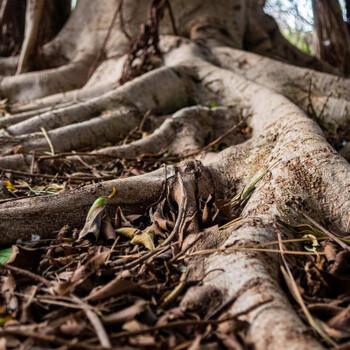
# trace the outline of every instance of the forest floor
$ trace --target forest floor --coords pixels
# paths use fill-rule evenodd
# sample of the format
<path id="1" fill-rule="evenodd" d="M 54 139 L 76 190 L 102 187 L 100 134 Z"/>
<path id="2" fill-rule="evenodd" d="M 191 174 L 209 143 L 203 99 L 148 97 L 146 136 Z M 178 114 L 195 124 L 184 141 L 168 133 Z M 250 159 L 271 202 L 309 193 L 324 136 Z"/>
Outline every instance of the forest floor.
<path id="1" fill-rule="evenodd" d="M 191 245 L 179 252 L 177 240 L 172 236 L 179 214 L 178 209 L 165 190 L 163 196 L 143 213 L 126 213 L 120 208 L 112 212 L 108 208 L 108 197 L 99 197 L 92 203 L 84 228 L 70 227 L 69 222 L 58 232 L 52 233 L 52 240 L 33 235 L 30 242 L 19 241 L 11 247 L 3 247 L 0 251 L 1 296 L 0 317 L 0 349 L 96 349 L 105 348 L 132 349 L 249 349 L 244 311 L 234 316 L 226 312 L 233 300 L 216 308 L 209 314 L 203 314 L 202 310 L 183 308 L 181 303 L 187 290 L 194 285 L 200 285 L 203 278 L 191 274 L 189 260 L 215 252 L 211 250 L 190 252 Z M 278 254 L 281 262 L 281 275 L 286 293 L 312 333 L 327 346 L 350 350 L 350 259 L 350 239 L 337 237 L 306 216 L 304 222 L 292 227 L 282 222 L 276 228 L 276 240 L 260 246 L 242 246 L 215 250 L 219 254 L 229 254 L 236 250 L 256 251 L 260 254 Z M 81 186 L 115 178 L 139 175 L 180 161 L 166 154 L 131 160 L 101 158 L 101 163 L 93 165 L 82 162 L 79 168 L 63 161 L 69 154 L 47 154 L 36 157 L 52 158 L 52 168 L 43 173 L 38 171 L 24 172 L 1 169 L 2 202 L 30 196 L 52 195 Z M 230 226 L 240 226 L 240 217 L 228 219 L 216 206 L 213 198 L 199 198 L 200 232 L 214 232 Z M 295 239 L 284 241 L 279 238 L 283 230 L 292 231 Z M 145 136 L 143 131 L 139 129 L 128 135 L 128 141 Z M 211 151 L 216 151 L 225 146 L 219 143 L 212 145 Z M 119 196 L 117 187 L 110 196 Z M 248 191 L 255 191 L 253 185 Z"/>

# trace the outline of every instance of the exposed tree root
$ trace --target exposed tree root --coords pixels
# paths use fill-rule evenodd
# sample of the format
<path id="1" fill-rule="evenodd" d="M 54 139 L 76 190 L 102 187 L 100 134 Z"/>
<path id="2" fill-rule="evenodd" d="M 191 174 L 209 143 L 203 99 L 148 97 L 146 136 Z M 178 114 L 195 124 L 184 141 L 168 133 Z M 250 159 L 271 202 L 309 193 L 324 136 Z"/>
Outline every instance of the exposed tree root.
<path id="1" fill-rule="evenodd" d="M 109 202 L 110 210 L 120 206 L 127 212 L 138 213 L 150 207 L 156 202 L 170 198 L 176 207 L 177 217 L 171 235 L 165 238 L 166 244 L 176 235 L 178 242 L 173 251 L 184 254 L 191 269 L 190 274 L 202 280 L 202 285 L 189 289 L 181 304 L 182 309 L 200 309 L 205 320 L 223 308 L 232 315 L 245 311 L 241 318 L 249 323 L 249 337 L 246 342 L 256 349 L 323 349 L 325 345 L 315 339 L 293 310 L 282 288 L 278 259 L 266 253 L 237 251 L 227 254 L 220 249 L 246 245 L 258 245 L 276 240 L 277 223 L 298 224 L 306 213 L 336 231 L 344 234 L 349 231 L 350 165 L 328 143 L 326 137 L 341 139 L 347 135 L 349 124 L 349 81 L 326 74 L 294 67 L 233 49 L 225 45 L 240 47 L 243 41 L 238 29 L 227 33 L 210 18 L 200 17 L 194 20 L 187 34 L 193 41 L 173 37 L 159 45 L 165 52 L 163 66 L 111 91 L 112 85 L 89 86 L 87 92 L 74 91 L 60 102 L 61 94 L 24 104 L 11 105 L 16 114 L 3 120 L 1 125 L 6 127 L 1 138 L 3 154 L 13 153 L 0 158 L 0 168 L 31 169 L 37 157 L 28 153 L 34 150 L 62 152 L 88 147 L 95 148 L 111 143 L 115 145 L 95 151 L 90 156 L 72 156 L 65 160 L 74 163 L 80 161 L 93 165 L 103 155 L 118 158 L 136 158 L 146 154 L 155 155 L 165 151 L 172 155 L 196 154 L 223 134 L 228 148 L 201 162 L 191 160 L 172 166 L 165 166 L 150 174 L 91 185 L 57 195 L 6 201 L 0 204 L 0 244 L 10 244 L 19 239 L 28 239 L 34 234 L 49 238 L 66 223 L 81 229 L 89 208 L 96 198 L 117 189 L 117 196 Z M 173 114 L 148 136 L 124 145 L 114 144 L 140 125 L 146 112 L 150 111 L 157 115 Z M 199 207 L 202 199 L 213 198 L 220 212 L 237 221 L 220 228 L 215 226 L 200 234 L 200 224 L 206 220 Z M 244 117 L 249 130 L 243 136 L 238 132 L 224 134 Z M 53 92 L 40 90 L 31 97 L 44 96 Z M 208 248 L 219 249 L 217 253 L 199 252 Z M 326 128 L 331 135 L 324 135 L 318 124 Z M 52 160 L 45 159 L 41 165 L 49 166 Z M 213 102 L 221 107 L 205 108 Z M 209 43 L 207 47 L 200 45 L 204 38 Z M 8 90 L 14 89 L 13 76 Z M 179 10 L 185 21 L 188 14 Z M 213 10 L 211 1 L 204 2 Z M 277 39 L 268 31 L 271 40 Z M 317 68 L 328 68 L 320 63 Z M 108 6 L 104 0 L 99 6 Z M 7 85 L 4 77 L 1 86 Z"/>
<path id="2" fill-rule="evenodd" d="M 87 63 L 83 61 L 77 61 L 58 68 L 51 69 L 44 71 L 26 73 L 16 76 L 5 77 L 0 84 L 0 95 L 10 98 L 14 101 L 17 100 L 28 100 L 60 92 L 81 88 L 86 81 L 89 68 Z M 26 90 L 22 90 L 25 86 Z"/>
<path id="3" fill-rule="evenodd" d="M 236 126 L 239 131 L 240 113 L 231 108 L 212 108 L 196 106 L 184 108 L 165 120 L 160 127 L 153 131 L 150 135 L 127 144 L 102 148 L 93 153 L 85 155 L 62 157 L 65 162 L 78 167 L 82 164 L 92 164 L 100 162 L 104 154 L 106 159 L 135 159 L 145 156 L 157 156 L 165 152 L 169 155 L 183 157 L 197 154 L 210 142 L 219 139 L 227 145 L 236 144 L 242 142 L 245 136 L 237 132 L 231 132 L 224 138 L 220 137 L 227 131 Z M 130 123 L 138 121 L 140 116 L 133 111 L 128 109 L 116 112 L 112 115 L 103 117 L 106 121 L 105 125 L 100 122 L 100 118 L 95 118 L 88 121 L 69 126 L 68 132 L 67 127 L 54 130 L 50 134 L 50 141 L 55 150 L 59 152 L 85 147 L 98 146 L 105 143 L 118 141 L 130 131 Z M 10 155 L 0 158 L 0 167 L 8 169 L 29 169 L 35 161 L 35 156 L 28 154 L 24 155 Z M 27 141 L 21 143 L 21 151 L 37 150 L 41 151 L 48 148 L 48 141 L 44 138 L 36 138 L 30 135 Z M 50 167 L 51 159 L 56 159 L 56 156 L 39 158 L 39 168 L 47 169 Z M 93 134 L 88 133 L 93 129 Z"/>
<path id="4" fill-rule="evenodd" d="M 281 95 L 227 71 L 204 63 L 197 66 L 197 76 L 222 102 L 233 101 L 243 108 L 249 105 L 252 115 L 250 123 L 253 127 L 254 135 L 250 143 L 252 148 L 259 146 L 260 151 L 246 154 L 247 163 L 251 164 L 248 173 L 237 182 L 232 173 L 237 154 L 235 149 L 228 148 L 216 161 L 207 168 L 207 178 L 219 188 L 227 188 L 225 194 L 209 185 L 201 195 L 208 191 L 213 193 L 218 200 L 240 192 L 258 171 L 266 172 L 242 213 L 243 221 L 250 223 L 230 232 L 230 237 L 225 244 L 262 243 L 276 239 L 273 226 L 276 216 L 280 216 L 286 220 L 297 217 L 293 211 L 310 211 L 315 215 L 322 215 L 342 230 L 347 222 L 343 215 L 334 215 L 338 211 L 333 207 L 335 190 L 329 177 L 329 170 L 315 171 L 319 179 L 314 177 L 314 182 L 306 182 L 310 168 L 327 158 L 330 167 L 337 168 L 338 183 L 343 183 L 348 187 L 346 182 L 349 165 L 338 157 L 324 139 L 321 131 L 314 122 L 307 118 L 303 112 Z M 266 349 L 268 340 L 270 349 L 280 349 L 283 343 L 291 349 L 323 348 L 312 338 L 304 335 L 305 329 L 291 309 L 276 282 L 278 265 L 263 254 L 241 253 L 226 255 L 218 255 L 208 258 L 204 264 L 210 269 L 223 269 L 225 272 L 208 274 L 202 287 L 211 293 L 214 289 L 219 296 L 220 306 L 236 296 L 236 300 L 230 309 L 233 313 L 242 311 L 243 307 L 252 307 L 267 298 L 273 299 L 248 313 L 246 317 L 250 323 L 251 340 L 257 349 Z M 102 185 L 98 193 L 91 194 L 91 187 L 61 196 L 18 201 L 3 204 L 0 214 L 7 216 L 1 222 L 1 231 L 6 232 L 11 219 L 8 215 L 18 217 L 16 226 L 5 241 L 35 232 L 44 235 L 58 229 L 61 224 L 59 216 L 75 225 L 81 224 L 92 197 L 105 193 L 115 185 L 120 192 L 117 203 L 127 206 L 131 204 L 149 203 L 159 197 L 164 184 L 164 172 L 160 170 L 154 174 L 132 179 L 118 180 Z M 187 307 L 198 305 L 199 301 L 190 296 L 182 304 Z M 348 193 L 336 193 L 346 207 Z M 191 195 L 188 199 L 190 207 L 194 199 Z M 197 295 L 205 296 L 207 292 L 201 292 Z M 296 208 L 291 208 L 289 203 L 293 203 Z M 312 160 L 308 158 L 310 154 L 314 154 Z M 163 129 L 170 128 L 165 123 Z M 339 172 L 340 166 L 345 169 Z M 142 187 L 142 194 L 138 193 Z M 322 194 L 323 201 L 319 201 Z"/>
<path id="5" fill-rule="evenodd" d="M 84 121 L 97 116 L 105 111 L 111 111 L 121 105 L 129 105 L 134 106 L 142 112 L 149 111 L 162 111 L 166 113 L 189 103 L 188 98 L 188 93 L 189 85 L 173 68 L 163 68 L 149 73 L 125 85 L 114 91 L 109 92 L 99 97 L 94 98 L 69 106 L 60 108 L 52 112 L 45 112 L 41 115 L 36 116 L 6 128 L 10 135 L 20 135 L 33 132 L 38 131 L 42 128 L 49 130 L 66 125 Z M 157 83 L 160 78 L 164 85 L 164 90 L 157 90 Z M 144 94 L 145 89 L 149 90 L 149 94 Z"/>
<path id="6" fill-rule="evenodd" d="M 284 94 L 293 89 L 308 90 L 311 83 L 311 93 L 317 95 L 326 96 L 333 95 L 331 97 L 350 100 L 348 92 L 350 87 L 350 81 L 333 75 L 299 67 L 286 63 L 281 62 L 262 56 L 256 54 L 227 47 L 219 47 L 212 49 L 222 66 L 239 74 L 243 74 L 246 78 L 260 83 L 281 92 Z M 263 65 L 264 69 L 260 69 Z"/>
<path id="7" fill-rule="evenodd" d="M 149 175 L 127 179 L 115 180 L 98 185 L 89 186 L 70 192 L 58 197 L 54 196 L 40 197 L 35 198 L 33 202 L 26 199 L 22 200 L 8 202 L 1 205 L 0 216 L 3 215 L 3 225 L 11 217 L 16 220 L 16 231 L 9 231 L 3 226 L 1 229 L 2 234 L 1 239 L 2 244 L 12 242 L 18 239 L 30 239 L 31 234 L 37 234 L 43 237 L 49 237 L 52 231 L 57 231 L 62 227 L 60 218 L 64 215 L 69 215 L 69 220 L 73 226 L 79 225 L 84 221 L 87 211 L 96 197 L 109 194 L 115 186 L 118 190 L 118 196 L 115 201 L 111 202 L 112 205 L 130 205 L 133 209 L 142 208 L 156 201 L 160 196 L 164 187 L 164 181 L 174 173 L 168 168 L 166 174 L 164 168 L 158 171 Z M 32 225 L 33 231 L 29 229 L 28 225 Z M 43 220 L 47 221 L 45 225 L 42 225 Z M 9 234 L 5 234 L 6 229 Z M 140 195 L 139 199 L 136 198 Z"/>

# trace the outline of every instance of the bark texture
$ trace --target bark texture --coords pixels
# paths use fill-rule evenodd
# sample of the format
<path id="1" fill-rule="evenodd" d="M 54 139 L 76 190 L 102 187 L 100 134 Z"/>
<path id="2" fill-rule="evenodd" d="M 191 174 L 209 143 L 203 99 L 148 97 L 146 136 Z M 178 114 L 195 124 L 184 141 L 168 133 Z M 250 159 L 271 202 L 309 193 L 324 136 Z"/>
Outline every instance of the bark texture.
<path id="1" fill-rule="evenodd" d="M 261 244 L 276 240 L 275 226 L 279 220 L 292 224 L 298 223 L 306 212 L 341 233 L 349 231 L 350 181 L 350 165 L 337 151 L 349 135 L 350 101 L 350 81 L 334 75 L 335 70 L 326 63 L 303 54 L 286 44 L 272 19 L 265 16 L 256 2 L 239 0 L 172 0 L 171 5 L 174 22 L 169 11 L 165 11 L 160 26 L 159 49 L 162 57 L 154 60 L 154 69 L 122 85 L 120 79 L 128 57 L 130 42 L 138 37 L 140 25 L 146 21 L 152 1 L 80 0 L 64 28 L 53 40 L 42 47 L 43 58 L 51 64 L 50 69 L 3 77 L 0 83 L 0 95 L 10 101 L 7 107 L 8 115 L 1 119 L 1 149 L 0 165 L 2 169 L 33 171 L 33 165 L 42 169 L 49 166 L 52 161 L 91 164 L 101 161 L 101 156 L 120 158 L 133 158 L 165 151 L 172 155 L 186 155 L 189 160 L 140 176 L 113 180 L 54 195 L 6 201 L 0 204 L 0 243 L 9 244 L 36 234 L 46 238 L 68 223 L 74 227 L 82 227 L 88 210 L 96 197 L 109 194 L 115 186 L 119 195 L 111 201 L 111 208 L 121 206 L 126 210 L 141 211 L 157 200 L 168 185 L 176 199 L 176 181 L 181 178 L 187 192 L 185 214 L 192 219 L 192 229 L 185 232 L 183 250 L 199 235 L 196 224 L 199 204 L 195 194 L 204 197 L 213 196 L 219 207 L 232 219 L 240 217 L 240 223 L 220 230 L 214 228 L 189 250 L 193 253 L 200 249 L 234 247 L 244 244 Z M 311 334 L 291 306 L 281 286 L 278 258 L 266 253 L 248 252 L 218 253 L 188 260 L 194 275 L 205 276 L 202 285 L 190 289 L 181 306 L 187 309 L 204 307 L 206 316 L 217 307 L 228 305 L 228 312 L 235 314 L 250 308 L 244 317 L 249 324 L 249 344 L 256 349 L 324 349 L 324 345 Z M 149 111 L 156 116 L 149 136 L 124 145 L 116 144 L 142 123 L 144 115 Z M 227 148 L 217 153 L 209 152 L 205 147 L 222 136 Z M 237 206 L 236 199 L 260 176 L 249 199 Z M 48 151 L 62 152 L 77 151 L 88 148 L 93 152 L 89 154 L 46 156 Z M 243 133 L 235 126 L 243 119 L 249 132 Z M 244 51 L 247 46 L 256 53 Z M 207 300 L 219 303 L 213 306 Z"/>

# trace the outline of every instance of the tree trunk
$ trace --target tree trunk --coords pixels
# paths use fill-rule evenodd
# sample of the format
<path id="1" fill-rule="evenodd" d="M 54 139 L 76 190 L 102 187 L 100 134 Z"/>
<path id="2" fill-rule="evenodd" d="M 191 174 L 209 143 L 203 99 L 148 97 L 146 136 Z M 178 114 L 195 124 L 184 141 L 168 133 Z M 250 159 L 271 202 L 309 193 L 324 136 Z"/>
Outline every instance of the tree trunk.
<path id="1" fill-rule="evenodd" d="M 350 71 L 350 35 L 343 18 L 342 11 L 338 0 L 324 1 L 326 0 L 313 0 L 314 24 L 316 36 L 315 45 L 316 56 L 341 70 L 346 75 L 348 75 Z"/>
<path id="2" fill-rule="evenodd" d="M 350 32 L 350 0 L 345 0 L 345 4 L 346 16 L 346 21 L 349 34 Z"/>
<path id="3" fill-rule="evenodd" d="M 2 62 L 2 75 L 12 74 L 18 64 L 17 71 L 41 69 L 51 66 L 49 62 L 44 62 L 40 57 L 40 47 L 55 37 L 58 32 L 60 31 L 70 15 L 71 8 L 71 4 L 70 0 L 57 0 L 42 2 L 37 1 L 15 0 L 11 1 L 7 0 L 2 0 L 0 3 L 0 56 L 4 57 L 11 56 L 8 60 Z M 32 11 L 37 8 L 37 12 Z M 24 65 L 28 66 L 24 70 Z M 24 29 L 26 27 L 26 34 Z M 31 63 L 28 64 L 29 59 Z"/>
<path id="4" fill-rule="evenodd" d="M 23 73 L 30 70 L 44 68 L 51 65 L 45 64 L 40 58 L 40 47 L 52 39 L 62 28 L 68 17 L 69 17 L 71 4 L 69 0 L 57 0 L 46 2 L 42 0 L 27 0 L 26 7 L 26 21 L 24 39 L 19 57 L 19 60 L 17 68 L 17 74 Z"/>
<path id="5" fill-rule="evenodd" d="M 340 147 L 349 134 L 350 118 L 350 81 L 331 74 L 335 70 L 326 63 L 301 53 L 283 40 L 272 18 L 265 17 L 256 1 L 232 0 L 172 0 L 170 8 L 159 1 L 113 0 L 80 0 L 65 26 L 56 37 L 41 48 L 43 59 L 51 64 L 49 69 L 4 77 L 0 81 L 0 96 L 9 99 L 8 115 L 1 119 L 1 148 L 0 167 L 9 171 L 33 172 L 33 165 L 40 169 L 50 169 L 53 157 L 59 163 L 68 162 L 78 168 L 81 163 L 92 166 L 108 157 L 119 159 L 140 157 L 166 152 L 174 156 L 192 155 L 192 159 L 139 176 L 107 181 L 97 185 L 90 185 L 56 195 L 12 200 L 0 204 L 0 242 L 7 245 L 35 234 L 51 238 L 65 223 L 81 229 L 90 206 L 98 196 L 108 195 L 115 186 L 119 194 L 109 202 L 111 211 L 119 206 L 129 211 L 140 212 L 161 198 L 167 188 L 184 218 L 181 250 L 193 244 L 189 252 L 209 248 L 238 247 L 243 244 L 264 244 L 276 240 L 275 226 L 281 221 L 293 225 L 303 222 L 306 213 L 338 232 L 348 232 L 350 197 L 350 165 L 333 147 Z M 259 350 L 266 349 L 324 349 L 326 345 L 309 332 L 291 305 L 282 287 L 279 261 L 273 254 L 238 251 L 227 254 L 217 253 L 188 260 L 192 275 L 203 277 L 201 285 L 189 289 L 181 304 L 187 310 L 202 308 L 205 316 L 216 308 L 225 307 L 233 315 L 248 309 L 243 318 L 248 324 L 247 345 Z M 141 58 L 154 49 L 154 42 L 147 37 L 149 27 L 141 25 L 146 23 L 162 3 L 163 15 L 159 25 L 159 49 L 162 56 L 147 55 L 145 73 L 120 86 L 121 77 L 131 54 L 137 52 Z M 218 208 L 232 219 L 239 218 L 239 224 L 204 232 L 200 241 L 193 242 L 200 233 L 199 198 L 214 197 Z M 150 136 L 122 145 L 118 143 L 143 122 L 145 114 L 150 112 L 158 116 L 156 125 Z M 194 157 L 228 130 L 232 130 L 224 138 L 227 148 L 219 153 L 205 152 L 199 160 Z M 246 133 L 233 128 L 243 117 L 247 126 Z M 93 154 L 68 152 L 91 149 Z M 250 196 L 244 195 L 254 183 Z M 56 153 L 48 158 L 47 151 Z"/>
<path id="6" fill-rule="evenodd" d="M 25 1 L 21 0 L 16 0 L 12 1 L 6 0 L 2 0 L 0 3 L 0 56 L 4 57 L 14 55 L 19 53 L 20 47 L 23 39 L 24 29 L 25 5 Z"/>

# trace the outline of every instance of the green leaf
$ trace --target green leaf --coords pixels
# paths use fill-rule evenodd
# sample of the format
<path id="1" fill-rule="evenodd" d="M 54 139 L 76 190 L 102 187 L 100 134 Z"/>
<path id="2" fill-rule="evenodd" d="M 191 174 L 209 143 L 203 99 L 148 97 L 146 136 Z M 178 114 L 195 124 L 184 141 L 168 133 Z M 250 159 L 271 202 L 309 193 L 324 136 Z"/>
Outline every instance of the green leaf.
<path id="1" fill-rule="evenodd" d="M 13 261 L 18 252 L 18 248 L 15 246 L 11 246 L 13 247 L 2 249 L 0 251 L 0 265 L 5 265 L 8 263 Z"/>
<path id="2" fill-rule="evenodd" d="M 307 245 L 307 244 L 304 245 L 304 249 L 310 252 L 315 252 L 317 251 L 317 247 L 321 246 L 320 245 L 315 235 L 311 234 L 306 234 L 301 238 L 309 239 L 311 244 Z"/>
<path id="3" fill-rule="evenodd" d="M 102 207 L 104 207 L 107 203 L 107 197 L 98 197 L 94 202 L 92 206 L 91 206 L 87 215 L 87 220 L 93 216 L 94 212 Z"/>
<path id="4" fill-rule="evenodd" d="M 116 195 L 116 188 L 113 188 L 112 193 L 108 196 L 102 196 L 97 198 L 89 209 L 84 226 L 79 235 L 78 241 L 88 236 L 93 236 L 96 241 L 99 237 L 101 228 L 102 219 L 105 214 L 105 210 L 108 200 L 112 198 Z"/>

